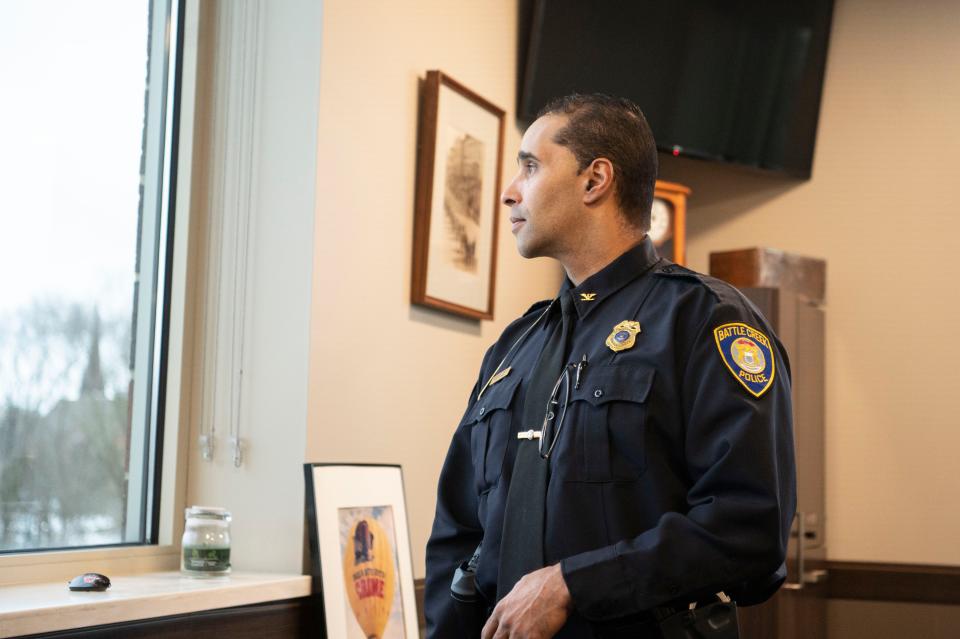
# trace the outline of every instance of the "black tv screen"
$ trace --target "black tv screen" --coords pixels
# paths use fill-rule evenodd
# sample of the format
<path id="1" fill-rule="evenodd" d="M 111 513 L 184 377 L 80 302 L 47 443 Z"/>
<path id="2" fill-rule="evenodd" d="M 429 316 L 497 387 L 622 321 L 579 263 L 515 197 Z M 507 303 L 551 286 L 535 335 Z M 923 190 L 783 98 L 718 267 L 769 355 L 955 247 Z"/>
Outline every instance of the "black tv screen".
<path id="1" fill-rule="evenodd" d="M 598 92 L 628 97 L 641 106 L 652 128 L 660 150 L 676 155 L 721 161 L 809 178 L 812 162 L 833 5 L 833 0 L 647 0 L 524 0 L 520 2 L 519 119 L 529 123 L 550 99 L 571 93 Z"/>

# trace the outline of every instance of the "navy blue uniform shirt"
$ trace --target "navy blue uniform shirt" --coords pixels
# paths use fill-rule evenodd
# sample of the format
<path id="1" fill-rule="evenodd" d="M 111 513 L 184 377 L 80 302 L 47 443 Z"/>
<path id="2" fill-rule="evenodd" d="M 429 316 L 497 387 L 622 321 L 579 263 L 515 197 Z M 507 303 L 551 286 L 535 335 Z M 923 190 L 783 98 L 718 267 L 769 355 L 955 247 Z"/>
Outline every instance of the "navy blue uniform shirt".
<path id="1" fill-rule="evenodd" d="M 743 604 L 765 600 L 783 582 L 786 549 L 796 501 L 789 363 L 783 348 L 758 310 L 732 286 L 659 258 L 650 240 L 646 239 L 576 287 L 566 280 L 559 295 L 572 295 L 577 314 L 568 360 L 572 365 L 587 357 L 578 389 L 571 386 L 564 422 L 550 460 L 544 544 L 547 566 L 559 561 L 575 610 L 558 637 L 594 637 L 598 628 L 666 604 L 689 601 L 723 589 Z M 463 637 L 449 591 L 454 569 L 483 542 L 476 582 L 491 604 L 495 599 L 503 519 L 519 433 L 541 425 L 520 423 L 526 386 L 558 312 L 542 318 L 549 302 L 540 302 L 509 326 L 486 354 L 465 413 L 454 434 L 440 477 L 435 521 L 427 549 L 426 611 L 429 638 Z M 638 322 L 640 331 L 614 330 L 624 322 Z M 497 382 L 486 384 L 499 370 Z"/>

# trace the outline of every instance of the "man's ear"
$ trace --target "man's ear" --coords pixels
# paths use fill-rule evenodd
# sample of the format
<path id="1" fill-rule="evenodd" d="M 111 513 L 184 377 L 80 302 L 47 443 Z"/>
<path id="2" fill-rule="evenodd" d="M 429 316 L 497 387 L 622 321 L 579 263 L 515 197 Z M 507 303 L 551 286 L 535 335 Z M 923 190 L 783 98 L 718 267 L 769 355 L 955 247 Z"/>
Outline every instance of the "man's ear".
<path id="1" fill-rule="evenodd" d="M 586 178 L 584 198 L 584 203 L 590 205 L 598 203 L 613 192 L 613 182 L 614 172 L 612 164 L 607 158 L 595 158 L 591 163 L 584 171 Z"/>

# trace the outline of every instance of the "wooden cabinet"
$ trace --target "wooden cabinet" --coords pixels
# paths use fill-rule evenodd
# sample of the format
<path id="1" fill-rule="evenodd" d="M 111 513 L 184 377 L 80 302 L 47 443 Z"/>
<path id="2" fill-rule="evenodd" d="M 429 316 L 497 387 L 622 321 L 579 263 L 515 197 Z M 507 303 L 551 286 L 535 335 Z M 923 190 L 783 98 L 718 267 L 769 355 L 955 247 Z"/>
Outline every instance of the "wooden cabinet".
<path id="1" fill-rule="evenodd" d="M 756 248 L 710 254 L 710 273 L 736 286 L 765 314 L 786 349 L 791 369 L 797 472 L 798 506 L 788 553 L 788 579 L 784 587 L 770 600 L 762 605 L 739 609 L 742 639 L 822 639 L 826 637 L 826 607 L 827 585 L 825 531 L 824 429 L 825 393 L 825 261 L 794 255 L 771 249 Z"/>

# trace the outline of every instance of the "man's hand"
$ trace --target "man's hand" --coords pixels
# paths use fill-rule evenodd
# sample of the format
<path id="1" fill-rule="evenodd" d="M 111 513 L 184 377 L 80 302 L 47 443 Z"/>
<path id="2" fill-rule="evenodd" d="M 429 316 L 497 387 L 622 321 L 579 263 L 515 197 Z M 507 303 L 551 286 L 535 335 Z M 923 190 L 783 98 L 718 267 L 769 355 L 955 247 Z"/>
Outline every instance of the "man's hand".
<path id="1" fill-rule="evenodd" d="M 568 617 L 572 604 L 569 591 L 561 573 L 560 563 L 526 574 L 497 605 L 482 631 L 482 639 L 550 639 L 562 628 Z"/>

